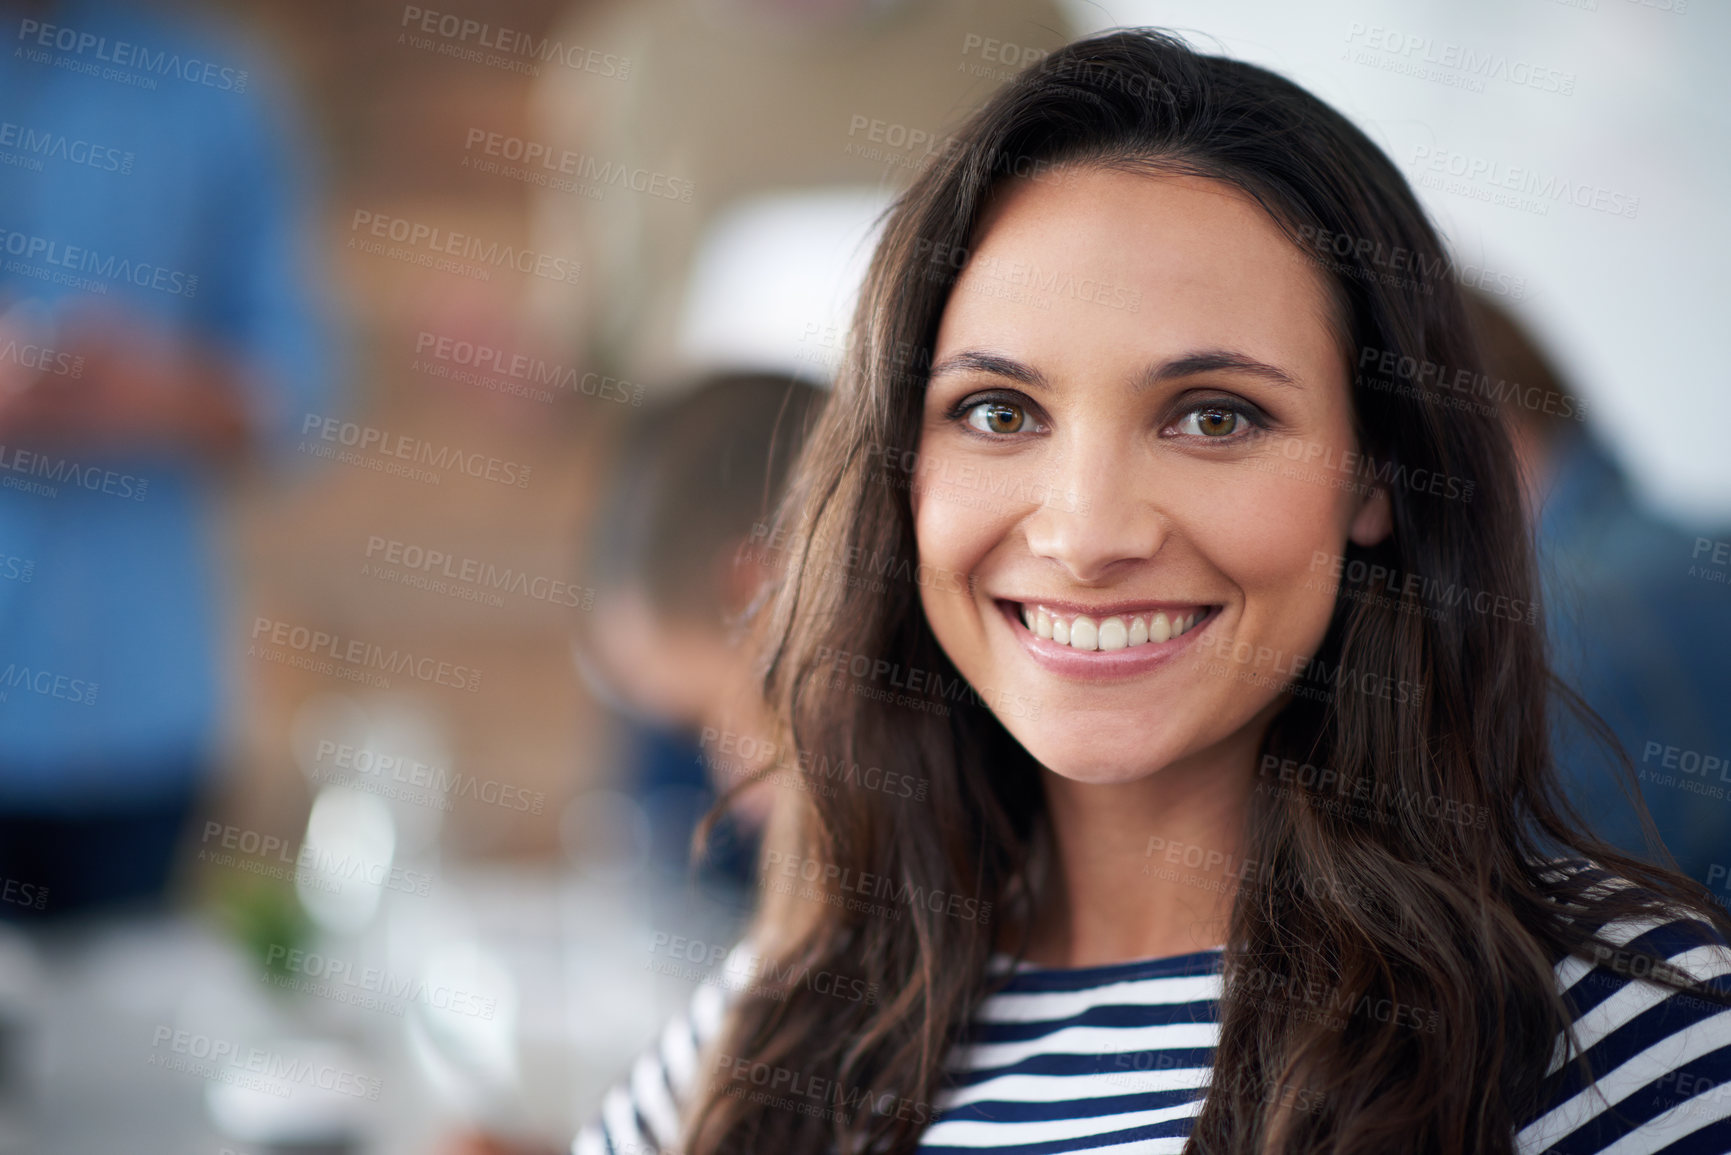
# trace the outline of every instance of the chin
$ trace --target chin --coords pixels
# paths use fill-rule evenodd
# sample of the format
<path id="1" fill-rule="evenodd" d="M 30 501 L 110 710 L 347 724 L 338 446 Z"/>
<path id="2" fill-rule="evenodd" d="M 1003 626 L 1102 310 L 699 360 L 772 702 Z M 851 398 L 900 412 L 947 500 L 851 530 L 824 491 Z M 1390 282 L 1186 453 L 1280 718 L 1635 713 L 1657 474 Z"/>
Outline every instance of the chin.
<path id="1" fill-rule="evenodd" d="M 1086 784 L 1112 785 L 1134 781 L 1154 774 L 1172 761 L 1173 755 L 1164 742 L 1150 742 L 1146 717 L 1122 720 L 1118 725 L 1103 724 L 1097 715 L 1084 717 L 1059 726 L 1016 720 L 1017 725 L 1006 725 L 1012 735 L 1043 767 L 1063 778 Z"/>

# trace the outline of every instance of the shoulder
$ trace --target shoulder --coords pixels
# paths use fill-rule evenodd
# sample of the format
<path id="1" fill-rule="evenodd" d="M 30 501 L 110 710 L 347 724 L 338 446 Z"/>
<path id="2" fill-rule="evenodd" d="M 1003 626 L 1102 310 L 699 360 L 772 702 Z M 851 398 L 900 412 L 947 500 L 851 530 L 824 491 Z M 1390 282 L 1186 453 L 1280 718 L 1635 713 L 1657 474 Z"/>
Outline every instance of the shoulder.
<path id="1" fill-rule="evenodd" d="M 700 982 L 686 1010 L 669 1021 L 653 1045 L 641 1054 L 628 1073 L 606 1092 L 598 1114 L 573 1138 L 571 1155 L 657 1155 L 678 1150 L 686 1112 L 701 1085 L 705 1051 L 721 1035 L 729 1004 L 742 988 L 740 978 L 751 958 L 743 943 L 730 953 L 719 974 Z"/>
<path id="2" fill-rule="evenodd" d="M 1572 1020 L 1569 1035 L 1558 1038 L 1546 1076 L 1541 1111 L 1518 1134 L 1519 1151 L 1618 1152 L 1623 1155 L 1672 1151 L 1731 1151 L 1731 1003 L 1676 988 L 1678 983 L 1731 997 L 1731 945 L 1713 924 L 1691 911 L 1660 905 L 1652 915 L 1614 920 L 1598 928 L 1591 958 L 1567 957 L 1555 966 L 1558 985 Z M 1619 889 L 1634 885 L 1584 864 L 1593 889 Z M 1591 1073 L 1590 1079 L 1581 1071 L 1581 1058 Z"/>

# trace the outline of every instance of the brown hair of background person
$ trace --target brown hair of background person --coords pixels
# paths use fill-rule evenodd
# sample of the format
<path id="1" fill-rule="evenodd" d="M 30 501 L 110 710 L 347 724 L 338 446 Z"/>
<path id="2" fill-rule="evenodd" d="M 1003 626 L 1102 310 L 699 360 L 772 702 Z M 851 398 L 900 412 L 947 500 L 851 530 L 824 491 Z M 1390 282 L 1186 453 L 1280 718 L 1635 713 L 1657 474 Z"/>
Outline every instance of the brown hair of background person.
<path id="1" fill-rule="evenodd" d="M 1584 400 L 1565 388 L 1562 380 L 1522 324 L 1486 293 L 1470 288 L 1462 294 L 1469 321 L 1481 352 L 1484 374 L 1489 380 L 1485 391 L 1496 396 L 1509 425 L 1530 506 L 1536 511 L 1549 463 L 1560 447 L 1581 436 L 1586 407 Z"/>
<path id="2" fill-rule="evenodd" d="M 580 664 L 630 710 L 666 729 L 763 735 L 769 731 L 749 652 L 735 634 L 736 619 L 771 578 L 781 553 L 767 548 L 766 522 L 782 494 L 791 466 L 828 394 L 813 385 L 777 375 L 733 373 L 703 378 L 672 398 L 658 401 L 638 412 L 624 436 L 613 484 L 587 551 L 587 583 L 597 589 L 596 606 L 577 637 Z M 731 759 L 712 767 L 724 787 L 736 777 L 759 766 Z M 761 791 L 736 803 L 736 813 L 751 822 L 761 821 Z"/>
<path id="3" fill-rule="evenodd" d="M 810 384 L 771 374 L 728 374 L 704 378 L 677 395 L 641 409 L 624 436 L 614 488 L 588 552 L 589 584 L 604 591 L 628 585 L 640 589 L 657 614 L 673 619 L 714 624 L 743 608 L 729 593 L 734 550 L 773 511 L 799 449 L 828 394 Z"/>

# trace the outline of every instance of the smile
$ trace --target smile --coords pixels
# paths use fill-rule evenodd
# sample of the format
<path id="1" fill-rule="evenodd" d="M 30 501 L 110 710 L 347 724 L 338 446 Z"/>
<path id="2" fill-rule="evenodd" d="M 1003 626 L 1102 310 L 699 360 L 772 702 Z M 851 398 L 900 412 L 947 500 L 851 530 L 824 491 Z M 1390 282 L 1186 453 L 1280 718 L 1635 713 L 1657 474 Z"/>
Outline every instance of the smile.
<path id="1" fill-rule="evenodd" d="M 1213 608 L 1206 605 L 1170 605 L 1115 608 L 1117 612 L 1092 614 L 1035 602 L 1011 603 L 1025 628 L 1036 637 L 1076 651 L 1111 652 L 1165 643 L 1183 636 L 1208 617 Z"/>
<path id="2" fill-rule="evenodd" d="M 1092 607 L 1048 601 L 1016 601 L 995 600 L 1006 624 L 1031 660 L 1047 672 L 1069 680 L 1110 683 L 1145 675 L 1163 667 L 1188 651 L 1221 613 L 1223 606 L 1183 602 L 1131 603 Z"/>

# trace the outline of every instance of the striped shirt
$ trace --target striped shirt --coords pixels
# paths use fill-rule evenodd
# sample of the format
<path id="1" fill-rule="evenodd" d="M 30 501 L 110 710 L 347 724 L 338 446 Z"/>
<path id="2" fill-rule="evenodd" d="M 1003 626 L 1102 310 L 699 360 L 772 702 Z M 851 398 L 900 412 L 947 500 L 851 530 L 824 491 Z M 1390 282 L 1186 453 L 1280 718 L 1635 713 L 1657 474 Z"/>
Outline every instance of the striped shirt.
<path id="1" fill-rule="evenodd" d="M 1081 1151 L 1104 1155 L 1180 1153 L 1209 1087 L 1222 984 L 1222 953 L 1212 950 L 1165 958 L 1067 970 L 1021 965 L 1003 988 L 983 1002 L 965 1042 L 950 1055 L 948 1085 L 934 1103 L 920 1150 L 933 1153 L 1005 1151 L 1028 1155 Z M 1597 964 L 1567 957 L 1555 971 L 1596 1083 L 1586 1087 L 1560 1036 L 1546 1076 L 1542 1109 L 1518 1128 L 1516 1150 L 1524 1155 L 1723 1155 L 1731 1151 L 1731 1009 L 1631 976 L 1630 956 L 1612 956 Z M 725 1009 L 722 990 L 704 985 L 685 1018 L 673 1022 L 572 1144 L 573 1155 L 644 1155 L 676 1148 L 681 1112 L 699 1080 L 700 1051 L 720 1030 Z M 1661 956 L 1696 980 L 1731 992 L 1731 949 L 1710 925 L 1687 915 L 1670 921 L 1619 922 L 1600 931 L 1604 941 Z M 1414 1029 L 1434 1029 L 1433 1012 L 1375 1004 L 1332 1007 L 1319 998 L 1316 1013 L 1340 1019 L 1353 1014 L 1400 1015 Z M 1267 1089 L 1298 1111 L 1321 1109 L 1321 1099 L 1301 1086 Z M 799 1103 L 800 1089 L 782 1084 L 773 1093 L 791 1109 L 824 1102 L 821 1086 Z"/>

